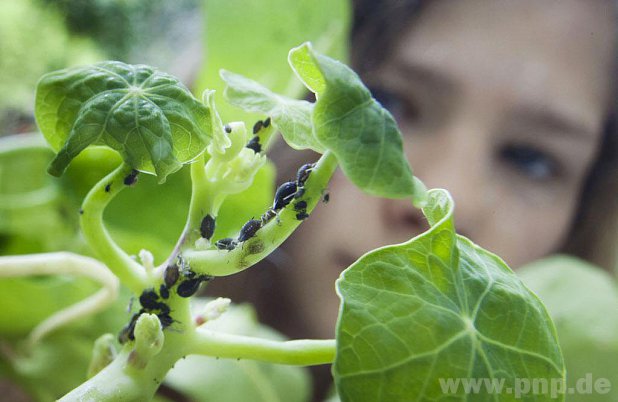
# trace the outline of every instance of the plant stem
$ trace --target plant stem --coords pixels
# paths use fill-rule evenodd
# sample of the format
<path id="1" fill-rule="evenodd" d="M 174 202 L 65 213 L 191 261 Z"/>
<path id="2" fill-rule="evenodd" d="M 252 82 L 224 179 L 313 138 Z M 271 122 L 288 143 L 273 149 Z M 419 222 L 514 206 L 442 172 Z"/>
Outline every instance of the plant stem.
<path id="1" fill-rule="evenodd" d="M 192 354 L 199 354 L 223 358 L 246 359 L 257 360 L 271 363 L 306 366 L 333 363 L 335 356 L 336 340 L 306 340 L 276 341 L 259 338 L 222 333 L 204 329 L 197 329 L 190 349 Z"/>
<path id="2" fill-rule="evenodd" d="M 253 265 L 268 255 L 289 237 L 302 221 L 296 218 L 296 212 L 290 206 L 280 211 L 279 216 L 258 230 L 256 236 L 240 244 L 233 251 L 212 250 L 200 251 L 188 250 L 182 255 L 196 273 L 218 276 L 230 275 L 241 271 Z M 307 213 L 311 212 L 320 200 L 325 189 L 337 166 L 337 160 L 333 154 L 327 152 L 320 158 L 305 185 L 305 194 L 298 199 L 307 202 Z"/>
<path id="3" fill-rule="evenodd" d="M 180 253 L 183 246 L 194 241 L 197 237 L 197 232 L 202 220 L 207 213 L 216 218 L 216 216 L 225 196 L 216 192 L 210 185 L 206 176 L 204 167 L 207 158 L 204 153 L 191 164 L 191 179 L 192 185 L 190 205 L 186 223 L 182 233 L 179 238 L 172 252 L 166 261 L 156 271 L 155 276 L 160 276 L 168 265 L 172 264 L 176 258 Z"/>
<path id="4" fill-rule="evenodd" d="M 148 287 L 148 280 L 145 270 L 115 243 L 105 228 L 103 221 L 103 212 L 111 200 L 125 187 L 124 178 L 131 174 L 132 168 L 127 163 L 123 163 L 94 186 L 87 195 L 82 205 L 80 220 L 81 227 L 85 238 L 89 245 L 109 268 L 120 280 L 125 285 L 135 294 L 140 294 L 144 288 Z"/>
<path id="5" fill-rule="evenodd" d="M 55 313 L 37 325 L 29 335 L 29 344 L 34 344 L 50 332 L 69 323 L 102 310 L 115 300 L 117 296 L 119 285 L 117 277 L 111 273 L 105 265 L 94 259 L 66 252 L 16 256 L 0 257 L 0 278 L 7 277 L 66 274 L 89 277 L 103 285 L 103 289 L 83 300 Z"/>

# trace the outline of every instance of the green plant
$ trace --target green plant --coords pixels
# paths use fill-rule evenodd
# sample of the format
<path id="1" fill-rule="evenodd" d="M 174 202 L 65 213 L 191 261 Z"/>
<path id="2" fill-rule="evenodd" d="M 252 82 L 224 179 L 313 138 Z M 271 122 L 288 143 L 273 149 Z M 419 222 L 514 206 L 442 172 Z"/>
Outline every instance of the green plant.
<path id="1" fill-rule="evenodd" d="M 48 169 L 52 175 L 70 177 L 75 164 L 101 172 L 101 168 L 83 161 L 84 155 L 107 154 L 111 159 L 111 170 L 95 180 L 71 179 L 77 188 L 92 184 L 76 214 L 85 240 L 101 262 L 75 254 L 31 255 L 0 258 L 0 276 L 13 276 L 69 272 L 94 276 L 105 288 L 89 301 L 66 308 L 32 329 L 30 342 L 35 343 L 72 319 L 87 317 L 114 299 L 120 283 L 139 300 L 140 308 L 120 332 L 118 352 L 115 337 L 103 334 L 96 343 L 88 379 L 61 400 L 143 400 L 151 398 L 173 365 L 188 354 L 305 366 L 332 363 L 336 388 L 342 401 L 385 401 L 432 400 L 444 397 L 440 378 L 484 377 L 504 379 L 511 388 L 519 378 L 564 379 L 565 370 L 554 327 L 542 303 L 499 258 L 455 233 L 452 198 L 445 190 L 427 190 L 413 174 L 403 153 L 401 137 L 393 117 L 374 99 L 355 73 L 343 64 L 318 53 L 307 43 L 291 50 L 287 61 L 303 84 L 316 95 L 316 103 L 288 98 L 240 75 L 224 71 L 220 75 L 227 84 L 225 96 L 232 105 L 267 116 L 251 135 L 243 122 L 224 123 L 217 112 L 212 91 L 206 91 L 200 103 L 176 78 L 146 66 L 109 62 L 51 73 L 42 78 L 37 88 L 36 117 L 44 137 L 56 153 Z M 222 301 L 195 310 L 189 301 L 201 283 L 248 269 L 277 248 L 318 204 L 337 165 L 358 188 L 377 196 L 408 199 L 422 209 L 432 228 L 407 242 L 374 250 L 361 258 L 343 273 L 336 284 L 342 301 L 335 340 L 280 340 L 219 332 L 207 325 L 226 309 Z M 153 245 L 153 252 L 140 250 L 138 260 L 131 257 L 104 225 L 104 213 L 114 198 L 141 185 L 141 179 L 153 174 L 160 185 L 189 169 L 191 192 L 185 225 L 174 247 L 167 249 L 148 239 L 151 222 L 141 223 L 145 244 Z M 237 221 L 227 221 L 219 213 L 227 198 L 250 191 L 256 177 L 267 167 L 266 152 L 276 131 L 294 149 L 311 149 L 323 155 L 314 165 L 305 168 L 286 197 L 277 198 L 282 206 L 241 228 Z M 518 396 L 523 400 L 555 400 L 548 393 Z M 486 391 L 473 396 L 474 400 L 496 400 L 496 396 Z M 452 395 L 452 399 L 467 400 L 463 388 Z M 125 209 L 120 220 L 131 221 L 131 211 Z M 234 237 L 225 244 L 216 241 L 232 233 Z M 516 400 L 513 394 L 499 400 Z"/>

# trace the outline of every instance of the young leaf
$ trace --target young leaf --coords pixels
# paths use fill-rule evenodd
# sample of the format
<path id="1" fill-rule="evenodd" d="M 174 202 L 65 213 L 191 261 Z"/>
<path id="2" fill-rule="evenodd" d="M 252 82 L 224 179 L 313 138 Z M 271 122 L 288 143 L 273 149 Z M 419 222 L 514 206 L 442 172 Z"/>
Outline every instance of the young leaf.
<path id="1" fill-rule="evenodd" d="M 424 212 L 432 228 L 404 244 L 384 247 L 367 254 L 346 270 L 336 283 L 342 302 L 337 331 L 337 357 L 333 369 L 337 388 L 342 401 L 400 402 L 414 400 L 463 400 L 486 401 L 513 399 L 490 393 L 484 387 L 472 396 L 466 394 L 462 385 L 451 393 L 442 387 L 447 379 L 503 379 L 505 387 L 513 387 L 516 379 L 564 379 L 565 370 L 554 327 L 542 303 L 499 258 L 455 233 L 453 218 L 453 202 L 445 190 L 432 190 Z M 538 401 L 556 401 L 548 395 L 523 394 L 521 400 Z"/>
<path id="2" fill-rule="evenodd" d="M 289 68 L 285 60 L 290 48 L 309 39 L 320 52 L 341 60 L 346 60 L 348 44 L 348 33 L 351 14 L 351 3 L 347 0 L 228 0 L 226 1 L 207 1 L 202 3 L 204 26 L 202 41 L 207 58 L 195 82 L 196 94 L 208 89 L 216 90 L 215 97 L 219 113 L 224 121 L 244 121 L 249 128 L 257 119 L 261 119 L 264 115 L 239 111 L 237 108 L 223 101 L 224 84 L 219 78 L 221 67 L 254 79 L 267 85 L 273 92 L 297 99 L 303 96 L 305 90 Z"/>
<path id="3" fill-rule="evenodd" d="M 143 65 L 129 65 L 119 62 L 104 62 L 93 65 L 56 71 L 43 76 L 37 85 L 35 112 L 37 122 L 46 139 L 58 153 L 47 170 L 52 174 L 59 177 L 73 158 L 90 145 L 106 145 L 118 151 L 129 165 L 138 170 L 156 174 L 161 182 L 165 181 L 166 176 L 178 170 L 182 164 L 191 160 L 203 152 L 210 139 L 210 126 L 209 109 L 193 97 L 189 91 L 174 77 Z"/>
<path id="4" fill-rule="evenodd" d="M 380 196 L 398 198 L 414 196 L 414 184 L 412 172 L 403 152 L 402 139 L 394 118 L 375 100 L 356 74 L 348 67 L 341 63 L 314 51 L 308 42 L 291 50 L 289 54 L 289 63 L 306 86 L 318 95 L 312 118 L 315 135 L 320 144 L 334 153 L 338 160 L 345 175 L 355 184 L 367 193 Z"/>
<path id="5" fill-rule="evenodd" d="M 324 149 L 314 136 L 311 118 L 313 106 L 310 102 L 292 99 L 276 94 L 254 81 L 229 71 L 221 70 L 221 77 L 227 84 L 224 95 L 228 102 L 246 111 L 257 112 L 270 116 L 288 144 L 295 149 L 310 149 L 323 154 Z"/>

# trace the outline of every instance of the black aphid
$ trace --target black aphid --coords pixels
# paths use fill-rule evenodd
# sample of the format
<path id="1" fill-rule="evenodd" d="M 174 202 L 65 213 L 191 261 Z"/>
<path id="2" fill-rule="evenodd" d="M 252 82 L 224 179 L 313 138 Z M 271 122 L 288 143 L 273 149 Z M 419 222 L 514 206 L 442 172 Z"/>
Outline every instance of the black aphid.
<path id="1" fill-rule="evenodd" d="M 270 126 L 271 122 L 271 118 L 269 116 L 268 118 L 264 120 L 262 125 L 263 125 L 264 128 L 266 128 Z"/>
<path id="2" fill-rule="evenodd" d="M 165 286 L 169 289 L 170 289 L 175 285 L 179 278 L 180 272 L 179 274 L 179 269 L 178 265 L 174 264 L 172 265 L 168 265 L 165 270 L 164 273 L 164 280 Z"/>
<path id="3" fill-rule="evenodd" d="M 274 218 L 278 214 L 273 209 L 269 209 L 261 216 L 261 221 L 263 226 L 264 225 Z"/>
<path id="4" fill-rule="evenodd" d="M 210 276 L 204 275 L 199 276 L 185 280 L 178 285 L 177 294 L 181 297 L 185 297 L 183 298 L 189 297 L 195 294 L 199 288 L 200 284 L 205 281 L 212 279 Z"/>
<path id="5" fill-rule="evenodd" d="M 263 122 L 262 120 L 258 120 L 254 125 L 252 131 L 254 135 L 258 133 L 262 128 L 263 126 Z"/>
<path id="6" fill-rule="evenodd" d="M 126 177 L 125 175 L 124 181 L 123 181 L 125 185 L 130 186 L 136 183 L 137 181 L 137 177 L 139 172 L 137 170 L 133 169 Z"/>
<path id="7" fill-rule="evenodd" d="M 247 143 L 246 148 L 248 148 L 252 150 L 256 153 L 262 152 L 261 151 L 261 145 L 259 141 L 259 137 L 257 136 L 255 136 Z"/>
<path id="8" fill-rule="evenodd" d="M 163 303 L 159 303 L 159 309 L 157 310 L 160 310 L 161 314 L 169 314 L 171 311 L 170 307 L 167 304 Z"/>
<path id="9" fill-rule="evenodd" d="M 144 309 L 151 310 L 158 309 L 160 303 L 158 302 L 159 296 L 153 289 L 148 289 L 143 292 L 139 297 L 139 301 Z"/>
<path id="10" fill-rule="evenodd" d="M 110 183 L 106 185 L 105 188 L 105 192 L 110 192 L 111 188 L 111 183 Z"/>
<path id="11" fill-rule="evenodd" d="M 213 217 L 209 214 L 208 214 L 202 219 L 200 227 L 200 233 L 202 237 L 208 239 L 206 240 L 210 240 L 215 230 L 215 218 Z"/>
<path id="12" fill-rule="evenodd" d="M 303 187 L 311 172 L 315 166 L 315 164 L 311 163 L 313 164 L 305 164 L 300 167 L 297 172 L 297 186 L 299 187 Z"/>
<path id="13" fill-rule="evenodd" d="M 306 211 L 307 206 L 307 202 L 303 200 L 302 201 L 298 201 L 298 202 L 294 204 L 294 210 L 297 211 Z"/>
<path id="14" fill-rule="evenodd" d="M 169 292 L 169 288 L 164 284 L 161 284 L 159 289 L 159 293 L 162 299 L 168 299 L 170 294 Z"/>
<path id="15" fill-rule="evenodd" d="M 274 199 L 273 208 L 276 212 L 281 209 L 288 205 L 292 200 L 297 191 L 297 186 L 296 182 L 286 182 L 279 186 L 279 187 L 276 191 Z"/>
<path id="16" fill-rule="evenodd" d="M 296 214 L 296 219 L 300 221 L 301 221 L 309 217 L 309 215 L 305 212 L 307 211 L 301 211 Z"/>
<path id="17" fill-rule="evenodd" d="M 322 200 L 324 203 L 328 203 L 330 199 L 330 196 L 328 192 L 324 194 Z"/>
<path id="18" fill-rule="evenodd" d="M 137 313 L 133 314 L 130 321 L 119 333 L 118 338 L 119 343 L 124 344 L 130 340 L 134 340 L 134 331 L 136 323 L 139 317 L 139 316 L 145 311 L 141 310 Z"/>
<path id="19" fill-rule="evenodd" d="M 260 229 L 262 224 L 261 220 L 252 219 L 244 224 L 240 231 L 238 238 L 238 242 L 243 242 L 255 236 L 256 232 Z"/>
<path id="20" fill-rule="evenodd" d="M 220 250 L 226 250 L 230 251 L 234 249 L 237 245 L 237 241 L 232 238 L 225 238 L 218 240 L 215 244 L 216 248 Z"/>
<path id="21" fill-rule="evenodd" d="M 162 329 L 164 329 L 168 327 L 174 322 L 173 318 L 168 314 L 170 313 L 163 313 L 157 315 L 160 321 Z"/>
<path id="22" fill-rule="evenodd" d="M 225 132 L 229 134 L 230 133 L 232 132 L 232 129 L 230 125 L 228 124 L 227 123 L 224 127 Z"/>
<path id="23" fill-rule="evenodd" d="M 84 210 L 80 208 L 79 210 L 79 214 L 82 215 L 83 215 L 84 211 Z"/>

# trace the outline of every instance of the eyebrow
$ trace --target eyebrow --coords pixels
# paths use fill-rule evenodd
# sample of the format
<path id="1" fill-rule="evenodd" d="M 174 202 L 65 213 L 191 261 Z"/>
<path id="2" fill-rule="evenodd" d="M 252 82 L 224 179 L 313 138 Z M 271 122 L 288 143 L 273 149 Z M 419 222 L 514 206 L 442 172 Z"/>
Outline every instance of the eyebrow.
<path id="1" fill-rule="evenodd" d="M 569 137 L 573 139 L 585 141 L 591 141 L 596 140 L 595 130 L 590 127 L 585 123 L 574 118 L 568 114 L 545 106 L 532 107 L 527 106 L 521 108 L 514 113 L 514 119 L 520 124 L 527 126 L 544 129 L 547 133 L 557 135 L 555 136 Z"/>
<path id="2" fill-rule="evenodd" d="M 455 81 L 435 68 L 411 61 L 401 61 L 401 60 L 395 63 L 395 71 L 400 74 L 405 80 L 413 80 L 425 86 L 441 92 L 452 92 L 456 90 L 458 86 Z"/>

